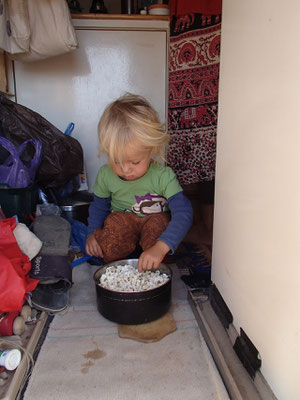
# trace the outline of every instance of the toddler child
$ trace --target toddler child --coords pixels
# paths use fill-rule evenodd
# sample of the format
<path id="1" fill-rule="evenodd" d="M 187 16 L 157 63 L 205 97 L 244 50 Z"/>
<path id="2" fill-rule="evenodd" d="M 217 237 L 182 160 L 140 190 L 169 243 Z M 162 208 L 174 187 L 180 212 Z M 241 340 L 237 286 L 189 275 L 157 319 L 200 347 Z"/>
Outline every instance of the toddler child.
<path id="1" fill-rule="evenodd" d="M 193 210 L 190 202 L 185 195 L 172 169 L 157 162 L 160 156 L 162 159 L 169 141 L 169 135 L 163 129 L 153 108 L 143 97 L 131 94 L 126 94 L 108 106 L 101 117 L 98 127 L 100 146 L 100 152 L 108 155 L 108 163 L 100 168 L 96 180 L 93 191 L 94 199 L 89 208 L 88 228 L 86 246 L 87 255 L 102 257 L 105 263 L 126 258 L 140 245 L 143 251 L 138 260 L 138 270 L 156 269 L 162 261 L 168 252 L 173 253 L 188 231 L 193 221 Z"/>

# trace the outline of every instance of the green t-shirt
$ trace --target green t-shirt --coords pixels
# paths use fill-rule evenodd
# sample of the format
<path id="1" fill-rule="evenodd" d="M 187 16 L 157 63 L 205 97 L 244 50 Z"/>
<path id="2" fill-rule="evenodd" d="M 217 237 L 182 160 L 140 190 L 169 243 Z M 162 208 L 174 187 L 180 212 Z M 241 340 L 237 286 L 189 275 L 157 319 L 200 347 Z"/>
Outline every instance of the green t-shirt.
<path id="1" fill-rule="evenodd" d="M 131 211 L 140 216 L 143 216 L 168 210 L 167 205 L 167 200 L 172 196 L 182 191 L 182 189 L 177 179 L 175 174 L 170 167 L 166 167 L 155 163 L 150 163 L 149 168 L 145 175 L 138 179 L 133 181 L 126 181 L 121 179 L 112 169 L 109 165 L 104 165 L 99 170 L 94 188 L 95 195 L 101 198 L 111 197 L 111 211 Z"/>

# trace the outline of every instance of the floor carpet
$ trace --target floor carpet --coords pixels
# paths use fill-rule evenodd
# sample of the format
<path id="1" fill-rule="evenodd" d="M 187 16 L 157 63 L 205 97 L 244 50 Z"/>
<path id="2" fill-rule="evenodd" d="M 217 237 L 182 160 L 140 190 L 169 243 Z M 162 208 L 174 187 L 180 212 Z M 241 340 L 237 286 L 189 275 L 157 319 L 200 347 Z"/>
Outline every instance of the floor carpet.
<path id="1" fill-rule="evenodd" d="M 173 271 L 172 288 L 172 303 L 171 310 L 177 329 L 155 343 L 143 343 L 135 340 L 120 338 L 118 334 L 118 325 L 102 317 L 97 310 L 95 286 L 92 275 L 98 267 L 84 263 L 74 269 L 70 306 L 65 313 L 55 315 L 40 352 L 24 395 L 24 400 L 77 399 L 128 400 L 134 398 L 140 400 L 178 400 L 184 398 L 188 400 L 225 400 L 229 398 L 187 300 L 187 287 L 180 278 L 181 274 L 176 265 L 171 266 Z"/>

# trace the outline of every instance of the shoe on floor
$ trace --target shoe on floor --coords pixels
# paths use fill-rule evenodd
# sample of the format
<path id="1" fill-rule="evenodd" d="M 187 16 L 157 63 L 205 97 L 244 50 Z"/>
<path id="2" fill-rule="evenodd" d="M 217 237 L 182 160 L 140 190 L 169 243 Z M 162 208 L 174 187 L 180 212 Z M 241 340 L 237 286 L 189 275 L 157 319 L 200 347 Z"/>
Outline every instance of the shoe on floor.
<path id="1" fill-rule="evenodd" d="M 61 280 L 65 281 L 66 285 L 71 288 L 72 284 L 72 273 L 71 260 L 69 256 L 44 255 L 38 254 L 31 262 L 31 269 L 29 275 L 31 278 L 38 279 L 40 284 L 48 284 L 55 283 Z"/>
<path id="2" fill-rule="evenodd" d="M 33 232 L 43 243 L 42 247 L 39 254 L 44 255 L 60 255 L 64 256 L 68 254 L 69 250 L 70 241 L 71 233 L 71 226 L 69 222 L 62 217 L 53 215 L 43 215 L 36 218 L 33 223 Z"/>
<path id="3" fill-rule="evenodd" d="M 62 217 L 53 215 L 43 215 L 36 218 L 33 224 L 33 231 L 38 238 L 42 241 L 43 245 L 38 255 L 32 259 L 32 267 L 30 272 L 30 276 L 40 280 L 36 288 L 32 293 L 31 301 L 33 306 L 37 309 L 53 313 L 62 311 L 67 307 L 69 298 L 69 290 L 73 284 L 72 279 L 72 271 L 71 260 L 69 256 L 69 249 L 71 233 L 71 226 L 69 222 Z"/>
<path id="4" fill-rule="evenodd" d="M 69 297 L 69 287 L 66 286 L 64 281 L 60 281 L 52 284 L 38 284 L 34 291 L 32 293 L 31 300 L 32 306 L 39 310 L 46 311 L 51 313 L 55 313 L 60 312 L 66 309 L 68 305 Z"/>

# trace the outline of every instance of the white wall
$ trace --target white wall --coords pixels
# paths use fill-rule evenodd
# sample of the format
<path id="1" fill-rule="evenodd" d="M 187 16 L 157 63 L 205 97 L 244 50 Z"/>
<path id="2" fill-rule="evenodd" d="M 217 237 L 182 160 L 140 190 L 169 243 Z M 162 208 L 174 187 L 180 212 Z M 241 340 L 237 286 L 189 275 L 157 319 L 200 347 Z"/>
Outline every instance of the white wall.
<path id="1" fill-rule="evenodd" d="M 281 400 L 296 400 L 300 399 L 300 240 L 300 155 L 300 26 L 299 22 L 300 4 L 298 0 L 292 0 L 287 3 L 270 0 L 223 0 L 223 11 L 219 109 L 219 120 L 217 150 L 216 193 L 212 271 L 212 278 L 234 316 L 234 324 L 238 331 L 241 326 L 260 352 L 262 360 L 262 372 L 277 397 Z"/>
<path id="2" fill-rule="evenodd" d="M 14 62 L 14 79 L 17 102 L 37 112 L 63 132 L 70 121 L 74 122 L 75 126 L 72 136 L 81 143 L 83 150 L 89 191 L 92 191 L 98 170 L 107 161 L 105 156 L 98 157 L 99 145 L 97 130 L 97 125 L 105 107 L 121 95 L 127 92 L 139 94 L 147 98 L 156 110 L 162 123 L 166 121 L 167 57 L 168 21 L 115 20 L 73 19 L 79 44 L 79 48 L 73 52 L 43 60 L 30 63 Z"/>

